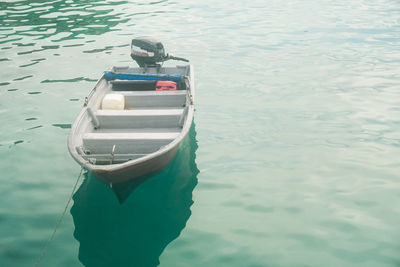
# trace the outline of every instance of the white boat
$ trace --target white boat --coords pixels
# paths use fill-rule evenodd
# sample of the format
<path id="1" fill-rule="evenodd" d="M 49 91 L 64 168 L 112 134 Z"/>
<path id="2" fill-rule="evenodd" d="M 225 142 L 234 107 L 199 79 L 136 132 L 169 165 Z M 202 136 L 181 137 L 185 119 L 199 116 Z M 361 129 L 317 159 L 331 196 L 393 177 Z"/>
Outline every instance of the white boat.
<path id="1" fill-rule="evenodd" d="M 193 67 L 189 65 L 173 67 L 162 67 L 156 63 L 170 59 L 183 59 L 165 55 L 162 44 L 146 37 L 132 40 L 132 56 L 139 64 L 140 68 L 120 67 L 113 67 L 109 72 L 105 72 L 86 98 L 83 108 L 73 124 L 68 139 L 68 146 L 70 154 L 82 167 L 95 174 L 95 176 L 110 184 L 155 174 L 168 164 L 177 152 L 181 142 L 189 131 L 193 120 L 194 110 L 194 84 Z M 164 82 L 176 84 L 176 88 L 169 86 L 161 88 Z M 159 50 L 151 52 L 152 46 Z"/>

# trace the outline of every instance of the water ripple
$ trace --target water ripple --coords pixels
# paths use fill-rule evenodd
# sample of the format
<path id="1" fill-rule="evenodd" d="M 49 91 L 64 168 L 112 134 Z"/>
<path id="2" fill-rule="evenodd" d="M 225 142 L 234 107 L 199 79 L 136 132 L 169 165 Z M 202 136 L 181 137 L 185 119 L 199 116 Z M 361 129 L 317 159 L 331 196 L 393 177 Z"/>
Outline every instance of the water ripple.
<path id="1" fill-rule="evenodd" d="M 134 65 L 129 56 L 130 39 L 137 36 L 151 35 L 163 41 L 168 52 L 190 58 L 196 73 L 196 117 L 199 149 L 196 153 L 196 162 L 200 170 L 198 187 L 186 193 L 181 183 L 191 177 L 183 168 L 187 165 L 174 165 L 178 176 L 166 175 L 149 183 L 130 196 L 128 205 L 121 206 L 107 185 L 87 180 L 76 194 L 72 214 L 79 225 L 79 229 L 66 217 L 45 259 L 48 266 L 79 266 L 81 260 L 91 267 L 90 262 L 115 260 L 110 266 L 136 261 L 131 254 L 150 248 L 164 266 L 396 266 L 400 264 L 399 251 L 400 197 L 399 168 L 400 128 L 400 27 L 400 10 L 396 0 L 323 1 L 309 0 L 269 1 L 259 0 L 243 3 L 239 1 L 109 1 L 20 0 L 0 2 L 0 119 L 2 126 L 0 133 L 0 193 L 3 203 L 0 207 L 1 235 L 0 266 L 27 266 L 36 259 L 59 212 L 63 207 L 79 168 L 69 156 L 65 145 L 71 124 L 81 108 L 82 101 L 105 69 L 113 65 Z M 177 217 L 184 217 L 178 231 L 168 231 L 167 227 L 176 228 Z M 186 208 L 182 212 L 174 205 L 186 199 Z M 153 240 L 173 240 L 160 246 Z M 96 247 L 92 240 L 109 240 Z M 126 217 L 132 212 L 139 212 L 137 217 Z M 183 225 L 191 212 L 191 217 L 183 231 Z M 15 251 L 30 251 L 20 255 Z"/>

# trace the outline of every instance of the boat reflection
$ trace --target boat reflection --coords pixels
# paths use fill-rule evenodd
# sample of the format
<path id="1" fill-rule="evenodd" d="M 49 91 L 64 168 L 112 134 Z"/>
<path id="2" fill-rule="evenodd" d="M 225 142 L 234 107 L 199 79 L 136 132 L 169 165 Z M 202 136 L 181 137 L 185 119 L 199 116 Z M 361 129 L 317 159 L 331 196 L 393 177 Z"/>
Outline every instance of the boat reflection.
<path id="1" fill-rule="evenodd" d="M 108 186 L 89 174 L 85 178 L 83 183 L 74 195 L 74 204 L 71 210 L 75 226 L 74 237 L 80 242 L 79 259 L 84 266 L 157 266 L 159 262 L 159 257 L 167 245 L 179 236 L 191 214 L 190 208 L 193 203 L 192 192 L 197 183 L 198 170 L 195 161 L 195 154 L 197 147 L 195 128 L 193 123 L 191 130 L 182 143 L 174 159 L 161 173 L 152 177 L 141 184 L 135 183 L 124 193 L 125 201 L 121 204 Z M 133 190 L 130 195 L 129 190 Z"/>

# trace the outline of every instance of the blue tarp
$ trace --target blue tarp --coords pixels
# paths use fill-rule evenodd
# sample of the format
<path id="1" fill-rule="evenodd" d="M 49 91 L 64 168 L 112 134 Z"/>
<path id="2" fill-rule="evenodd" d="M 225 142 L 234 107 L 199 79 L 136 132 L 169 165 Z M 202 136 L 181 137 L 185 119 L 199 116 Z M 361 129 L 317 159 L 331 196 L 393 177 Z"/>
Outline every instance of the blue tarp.
<path id="1" fill-rule="evenodd" d="M 105 71 L 104 76 L 107 81 L 116 80 L 157 80 L 155 81 L 161 80 L 165 80 L 177 82 L 179 84 L 181 80 L 182 76 L 182 74 L 123 74 L 110 72 L 106 72 Z"/>

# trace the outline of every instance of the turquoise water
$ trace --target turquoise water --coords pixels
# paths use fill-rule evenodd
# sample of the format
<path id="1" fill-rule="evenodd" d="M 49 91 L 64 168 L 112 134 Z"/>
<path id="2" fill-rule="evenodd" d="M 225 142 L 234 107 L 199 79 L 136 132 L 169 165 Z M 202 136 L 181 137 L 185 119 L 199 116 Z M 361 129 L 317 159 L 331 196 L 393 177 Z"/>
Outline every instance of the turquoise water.
<path id="1" fill-rule="evenodd" d="M 81 108 L 83 100 L 103 71 L 111 66 L 135 65 L 129 57 L 129 42 L 135 36 L 150 35 L 161 39 L 170 53 L 190 59 L 195 68 L 196 86 L 196 105 L 195 122 L 190 135 L 171 164 L 161 173 L 135 188 L 122 205 L 108 187 L 86 174 L 61 225 L 40 266 L 213 266 L 400 266 L 400 3 L 392 0 L 324 1 L 193 1 L 0 1 L 0 197 L 0 266 L 34 266 L 63 210 L 80 170 L 67 152 L 66 141 L 70 126 Z"/>

